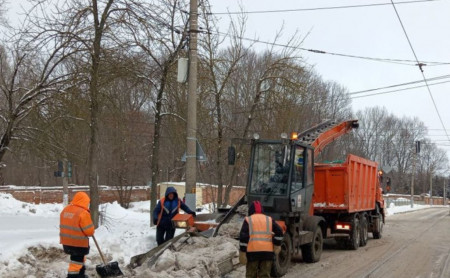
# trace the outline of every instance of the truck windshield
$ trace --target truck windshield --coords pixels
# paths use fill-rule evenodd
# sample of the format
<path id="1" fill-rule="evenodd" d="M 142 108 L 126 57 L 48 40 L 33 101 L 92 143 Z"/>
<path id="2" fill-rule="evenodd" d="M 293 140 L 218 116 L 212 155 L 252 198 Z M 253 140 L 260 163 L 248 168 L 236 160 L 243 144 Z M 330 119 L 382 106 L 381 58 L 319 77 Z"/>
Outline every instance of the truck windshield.
<path id="1" fill-rule="evenodd" d="M 253 193 L 267 195 L 286 195 L 287 193 L 290 168 L 290 145 L 276 144 L 257 144 L 255 147 L 253 166 L 250 185 L 250 193 Z"/>

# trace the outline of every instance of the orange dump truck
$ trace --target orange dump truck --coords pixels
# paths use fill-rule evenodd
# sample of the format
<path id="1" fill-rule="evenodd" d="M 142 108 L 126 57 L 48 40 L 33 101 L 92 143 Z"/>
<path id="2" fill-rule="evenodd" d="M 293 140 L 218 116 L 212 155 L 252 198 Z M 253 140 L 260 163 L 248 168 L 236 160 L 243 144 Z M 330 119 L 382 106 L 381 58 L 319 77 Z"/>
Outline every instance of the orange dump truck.
<path id="1" fill-rule="evenodd" d="M 314 215 L 323 217 L 326 221 L 327 225 L 327 229 L 326 238 L 334 237 L 338 243 L 350 249 L 356 249 L 360 246 L 366 245 L 368 238 L 368 233 L 371 232 L 374 238 L 380 238 L 382 231 L 384 220 L 384 202 L 382 198 L 382 192 L 379 183 L 377 163 L 354 155 L 349 155 L 344 163 L 319 164 L 315 164 L 314 171 L 315 175 L 313 199 L 313 205 Z"/>

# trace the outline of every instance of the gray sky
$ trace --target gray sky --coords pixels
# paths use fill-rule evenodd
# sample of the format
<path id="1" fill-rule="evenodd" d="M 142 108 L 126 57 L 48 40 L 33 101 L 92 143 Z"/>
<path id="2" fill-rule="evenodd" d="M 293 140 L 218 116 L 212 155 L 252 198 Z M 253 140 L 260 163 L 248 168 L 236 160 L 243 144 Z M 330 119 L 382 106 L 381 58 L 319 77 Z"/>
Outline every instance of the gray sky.
<path id="1" fill-rule="evenodd" d="M 390 0 L 318 0 L 314 1 L 298 0 L 275 1 L 271 0 L 210 0 L 213 13 L 239 11 L 240 4 L 246 12 L 269 10 L 297 9 L 385 3 L 391 5 L 358 8 L 255 14 L 247 14 L 247 24 L 246 37 L 267 41 L 272 41 L 277 31 L 284 24 L 283 37 L 277 42 L 284 45 L 297 29 L 303 37 L 309 32 L 302 46 L 303 48 L 367 57 L 411 60 L 415 59 Z M 450 75 L 450 0 L 441 0 L 424 3 L 400 4 L 396 7 L 419 61 L 442 62 L 449 63 L 448 65 L 423 66 L 426 79 L 446 75 Z M 415 66 L 372 61 L 305 52 L 300 52 L 305 58 L 325 80 L 333 80 L 348 88 L 349 92 L 353 92 L 419 80 L 423 79 L 419 68 Z M 352 99 L 354 111 L 373 106 L 381 106 L 398 116 L 418 117 L 430 130 L 430 138 L 450 154 L 450 143 L 446 136 L 427 88 L 416 89 L 374 96 Z M 429 86 L 444 124 L 450 135 L 450 83 Z M 230 15 L 216 15 L 220 18 L 221 26 L 226 29 Z M 448 77 L 434 82 L 450 81 Z M 262 49 L 268 46 L 257 44 Z"/>

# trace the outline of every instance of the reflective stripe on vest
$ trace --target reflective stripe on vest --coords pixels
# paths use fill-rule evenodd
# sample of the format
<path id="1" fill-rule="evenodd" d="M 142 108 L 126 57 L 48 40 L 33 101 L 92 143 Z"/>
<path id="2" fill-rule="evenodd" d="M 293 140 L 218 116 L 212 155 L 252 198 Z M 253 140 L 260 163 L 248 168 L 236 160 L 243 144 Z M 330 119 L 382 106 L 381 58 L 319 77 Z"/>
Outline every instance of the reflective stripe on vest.
<path id="1" fill-rule="evenodd" d="M 171 212 L 166 208 L 164 207 L 165 197 L 164 197 L 160 199 L 161 208 L 160 212 L 158 216 L 157 224 L 156 225 L 158 226 L 161 220 L 163 212 L 164 210 L 169 216 L 172 213 L 177 212 L 178 214 L 181 204 L 181 202 L 179 198 L 178 199 L 178 206 L 171 211 L 173 212 Z"/>
<path id="2" fill-rule="evenodd" d="M 247 247 L 247 252 L 273 252 L 273 242 L 272 221 L 271 217 L 261 214 L 254 214 L 251 216 L 245 218 L 248 223 L 249 227 L 249 241 Z"/>

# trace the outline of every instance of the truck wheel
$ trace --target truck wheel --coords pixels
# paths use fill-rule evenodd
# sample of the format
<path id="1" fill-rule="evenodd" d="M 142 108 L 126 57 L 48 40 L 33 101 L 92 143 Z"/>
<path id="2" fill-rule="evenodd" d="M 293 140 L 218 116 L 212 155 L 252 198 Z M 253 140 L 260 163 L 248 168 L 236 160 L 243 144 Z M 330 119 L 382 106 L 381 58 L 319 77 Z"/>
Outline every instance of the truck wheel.
<path id="1" fill-rule="evenodd" d="M 351 250 L 356 250 L 359 248 L 360 244 L 360 238 L 361 240 L 360 231 L 360 222 L 359 220 L 356 216 L 352 218 L 351 225 L 352 231 L 351 229 L 350 237 L 348 240 L 348 248 Z"/>
<path id="2" fill-rule="evenodd" d="M 272 266 L 271 275 L 273 277 L 280 277 L 286 274 L 289 268 L 293 249 L 291 245 L 291 239 L 290 235 L 286 232 L 284 235 L 281 245 L 281 249 L 280 253 L 276 256 L 275 260 Z"/>
<path id="3" fill-rule="evenodd" d="M 382 214 L 380 213 L 378 213 L 377 217 L 375 219 L 375 225 L 374 229 L 372 233 L 373 233 L 373 238 L 376 239 L 380 239 L 382 236 L 383 225 Z"/>
<path id="4" fill-rule="evenodd" d="M 320 259 L 323 248 L 323 237 L 321 227 L 317 225 L 313 235 L 313 240 L 311 243 L 304 245 L 301 246 L 302 255 L 304 262 L 311 263 L 313 263 L 319 261 Z"/>
<path id="5" fill-rule="evenodd" d="M 360 237 L 361 235 L 360 242 L 360 246 L 366 246 L 368 239 L 368 223 L 367 219 L 365 215 L 364 214 L 361 218 L 360 225 Z"/>

